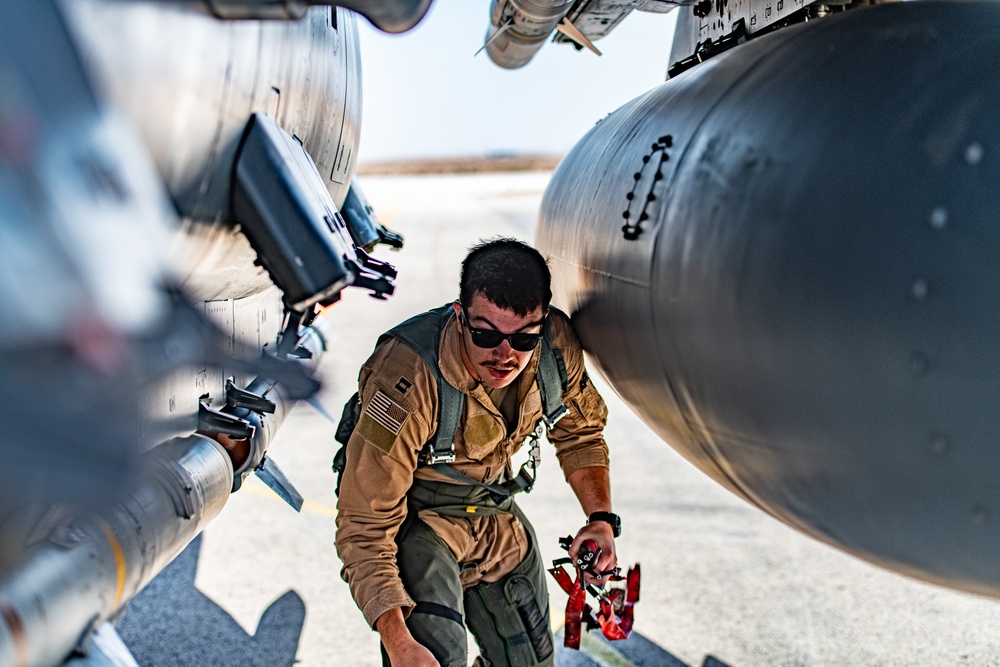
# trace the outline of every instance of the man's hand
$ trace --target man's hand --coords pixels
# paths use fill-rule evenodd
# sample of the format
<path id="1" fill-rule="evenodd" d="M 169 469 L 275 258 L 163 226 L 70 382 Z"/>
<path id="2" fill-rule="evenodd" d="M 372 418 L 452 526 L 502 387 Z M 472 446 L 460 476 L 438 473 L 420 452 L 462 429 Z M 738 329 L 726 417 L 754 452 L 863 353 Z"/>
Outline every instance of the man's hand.
<path id="1" fill-rule="evenodd" d="M 411 637 L 409 643 L 405 645 L 396 647 L 392 651 L 386 645 L 386 651 L 389 656 L 391 665 L 401 667 L 440 667 L 440 663 L 436 660 L 429 650 Z"/>
<path id="2" fill-rule="evenodd" d="M 609 524 L 603 521 L 586 524 L 577 534 L 569 549 L 570 556 L 575 563 L 582 543 L 588 539 L 593 540 L 601 551 L 600 556 L 593 568 L 594 571 L 603 573 L 612 569 L 617 566 L 617 558 L 613 530 Z M 606 578 L 598 579 L 586 572 L 584 578 L 586 584 L 594 584 L 603 586 L 606 582 Z"/>
<path id="3" fill-rule="evenodd" d="M 585 515 L 589 516 L 598 511 L 611 512 L 608 469 L 603 467 L 588 467 L 576 470 L 566 478 L 580 503 Z M 577 534 L 569 550 L 570 556 L 575 562 L 582 542 L 586 539 L 593 539 L 601 550 L 601 555 L 594 568 L 598 573 L 607 571 L 617 566 L 617 558 L 614 541 L 614 532 L 610 524 L 603 521 L 586 524 Z M 588 574 L 585 578 L 585 583 L 603 585 L 604 580 L 599 581 Z"/>
<path id="4" fill-rule="evenodd" d="M 375 625 L 382 638 L 382 642 L 389 657 L 391 665 L 395 667 L 439 667 L 439 663 L 428 649 L 414 639 L 405 624 L 401 609 L 397 607 L 386 612 L 377 619 Z"/>

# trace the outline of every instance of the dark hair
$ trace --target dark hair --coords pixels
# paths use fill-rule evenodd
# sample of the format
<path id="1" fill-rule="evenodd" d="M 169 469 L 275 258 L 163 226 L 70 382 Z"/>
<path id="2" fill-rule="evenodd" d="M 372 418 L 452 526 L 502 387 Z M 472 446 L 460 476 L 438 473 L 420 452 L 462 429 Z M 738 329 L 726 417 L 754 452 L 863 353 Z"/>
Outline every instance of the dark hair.
<path id="1" fill-rule="evenodd" d="M 540 307 L 543 311 L 548 308 L 551 297 L 551 276 L 545 259 L 537 250 L 523 242 L 512 238 L 497 238 L 477 243 L 472 247 L 462 264 L 460 283 L 460 299 L 463 307 L 468 307 L 473 296 L 478 292 L 495 305 L 523 317 Z"/>

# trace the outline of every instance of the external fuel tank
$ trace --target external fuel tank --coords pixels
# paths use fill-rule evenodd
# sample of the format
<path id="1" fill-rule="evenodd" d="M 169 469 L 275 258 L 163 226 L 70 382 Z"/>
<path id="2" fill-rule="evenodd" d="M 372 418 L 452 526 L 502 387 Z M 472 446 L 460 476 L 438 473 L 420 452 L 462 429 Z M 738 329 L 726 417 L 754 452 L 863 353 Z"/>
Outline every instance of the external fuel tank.
<path id="1" fill-rule="evenodd" d="M 847 12 L 753 39 L 661 85 L 603 119 L 560 164 L 544 197 L 537 235 L 539 247 L 551 257 L 558 304 L 571 311 L 584 346 L 618 393 L 662 438 L 718 483 L 786 523 L 819 539 L 894 571 L 962 590 L 1000 596 L 1000 445 L 1000 411 L 995 407 L 1000 375 L 1000 139 L 1000 3 L 930 1 L 886 4 Z"/>

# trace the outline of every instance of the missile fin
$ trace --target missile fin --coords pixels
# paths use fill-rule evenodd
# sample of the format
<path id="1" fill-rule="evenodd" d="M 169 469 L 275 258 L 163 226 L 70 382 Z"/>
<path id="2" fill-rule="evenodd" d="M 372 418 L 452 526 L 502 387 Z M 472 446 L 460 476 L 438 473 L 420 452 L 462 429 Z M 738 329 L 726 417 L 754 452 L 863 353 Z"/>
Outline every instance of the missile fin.
<path id="1" fill-rule="evenodd" d="M 255 470 L 256 476 L 299 513 L 303 504 L 303 499 L 301 495 L 290 481 L 270 457 L 264 457 L 260 465 Z"/>
<path id="2" fill-rule="evenodd" d="M 114 626 L 109 622 L 105 621 L 94 632 L 85 639 L 87 646 L 86 652 L 80 655 L 74 655 L 65 663 L 63 667 L 139 667 L 138 663 L 118 634 Z"/>
<path id="3" fill-rule="evenodd" d="M 493 34 L 474 55 L 474 57 L 478 55 L 510 28 L 512 27 L 514 22 L 512 18 L 508 18 L 504 25 Z"/>
<path id="4" fill-rule="evenodd" d="M 600 57 L 602 52 L 594 46 L 592 42 L 566 17 L 556 26 L 556 30 L 578 44 L 588 49 Z"/>

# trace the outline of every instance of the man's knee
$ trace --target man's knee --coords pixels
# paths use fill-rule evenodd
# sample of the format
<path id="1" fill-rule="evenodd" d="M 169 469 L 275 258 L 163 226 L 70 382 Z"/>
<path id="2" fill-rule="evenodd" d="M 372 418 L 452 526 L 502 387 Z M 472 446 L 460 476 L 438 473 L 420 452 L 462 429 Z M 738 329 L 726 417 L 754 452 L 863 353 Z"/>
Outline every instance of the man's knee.
<path id="1" fill-rule="evenodd" d="M 406 624 L 415 640 L 427 648 L 442 665 L 465 667 L 468 663 L 467 633 L 465 627 L 462 586 L 459 577 L 459 567 L 449 548 L 418 518 L 404 526 L 398 541 L 397 561 L 404 587 L 417 604 L 406 620 Z"/>
<path id="2" fill-rule="evenodd" d="M 407 619 L 407 626 L 414 638 L 431 652 L 440 663 L 446 667 L 465 667 L 468 663 L 468 646 L 466 629 L 462 615 L 459 611 L 436 603 L 418 601 L 416 606 Z"/>

